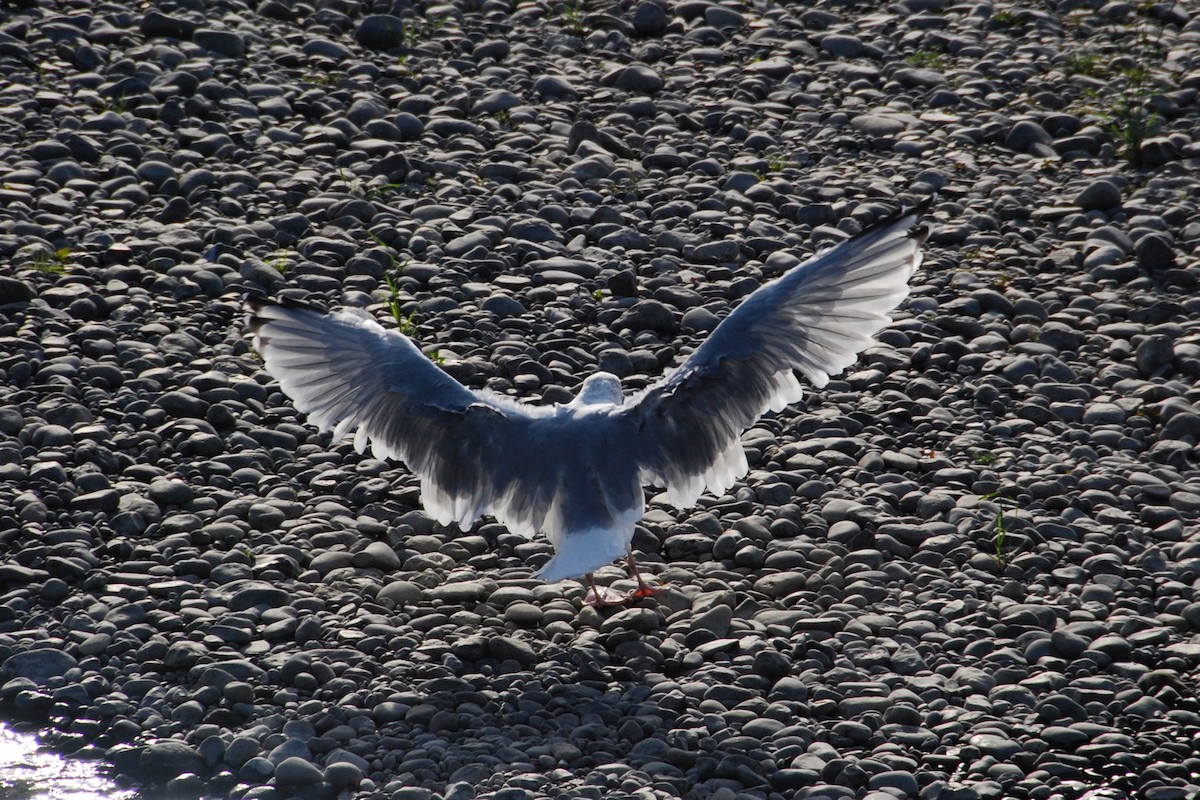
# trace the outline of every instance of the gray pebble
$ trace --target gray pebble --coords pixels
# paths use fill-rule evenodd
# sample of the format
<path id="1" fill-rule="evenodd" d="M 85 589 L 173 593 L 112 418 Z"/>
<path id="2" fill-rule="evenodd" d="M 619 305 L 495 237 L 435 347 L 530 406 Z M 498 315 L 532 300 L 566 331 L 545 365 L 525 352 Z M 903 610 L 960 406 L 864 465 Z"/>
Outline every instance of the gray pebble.
<path id="1" fill-rule="evenodd" d="M 836 57 L 849 58 L 857 58 L 862 52 L 863 47 L 860 39 L 855 36 L 843 34 L 828 34 L 820 38 L 820 46 L 827 53 Z"/>
<path id="2" fill-rule="evenodd" d="M 1086 186 L 1075 195 L 1074 204 L 1086 211 L 1095 210 L 1106 211 L 1122 204 L 1121 189 L 1110 179 L 1097 179 Z"/>

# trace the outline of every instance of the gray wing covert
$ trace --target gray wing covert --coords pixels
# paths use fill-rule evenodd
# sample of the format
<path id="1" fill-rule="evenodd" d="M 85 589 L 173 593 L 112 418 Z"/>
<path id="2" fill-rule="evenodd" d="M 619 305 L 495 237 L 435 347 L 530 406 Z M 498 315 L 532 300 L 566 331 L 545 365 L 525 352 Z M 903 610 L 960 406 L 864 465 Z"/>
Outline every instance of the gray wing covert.
<path id="1" fill-rule="evenodd" d="M 561 480 L 552 461 L 538 455 L 546 448 L 548 409 L 522 405 L 492 394 L 467 389 L 435 365 L 402 334 L 384 329 L 366 312 L 348 309 L 326 314 L 297 303 L 281 303 L 248 299 L 249 327 L 268 371 L 278 380 L 282 389 L 321 431 L 332 431 L 335 442 L 353 434 L 354 447 L 361 453 L 369 446 L 375 456 L 399 459 L 421 478 L 424 506 L 442 524 L 458 523 L 466 528 L 482 514 L 492 514 L 513 531 L 529 535 L 542 528 L 552 510 Z"/>
<path id="2" fill-rule="evenodd" d="M 773 282 L 759 288 L 737 307 L 685 362 L 625 404 L 638 427 L 641 446 L 638 456 L 643 482 L 667 488 L 668 501 L 681 509 L 690 506 L 705 489 L 720 493 L 749 469 L 738 437 L 768 409 L 779 410 L 801 398 L 802 390 L 793 370 L 799 371 L 818 389 L 851 364 L 879 330 L 889 323 L 892 310 L 909 294 L 908 281 L 922 260 L 918 248 L 927 233 L 912 213 L 884 223 L 812 257 Z"/>

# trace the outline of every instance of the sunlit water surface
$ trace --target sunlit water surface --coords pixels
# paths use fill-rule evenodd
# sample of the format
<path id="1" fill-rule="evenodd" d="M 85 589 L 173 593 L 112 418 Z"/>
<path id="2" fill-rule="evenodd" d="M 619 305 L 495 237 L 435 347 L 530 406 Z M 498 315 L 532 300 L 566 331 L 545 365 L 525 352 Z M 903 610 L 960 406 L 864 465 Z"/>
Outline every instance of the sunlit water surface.
<path id="1" fill-rule="evenodd" d="M 35 735 L 17 732 L 0 723 L 0 800 L 137 800 L 138 792 L 120 786 L 102 773 L 102 765 L 96 762 L 66 758 L 41 746 Z"/>

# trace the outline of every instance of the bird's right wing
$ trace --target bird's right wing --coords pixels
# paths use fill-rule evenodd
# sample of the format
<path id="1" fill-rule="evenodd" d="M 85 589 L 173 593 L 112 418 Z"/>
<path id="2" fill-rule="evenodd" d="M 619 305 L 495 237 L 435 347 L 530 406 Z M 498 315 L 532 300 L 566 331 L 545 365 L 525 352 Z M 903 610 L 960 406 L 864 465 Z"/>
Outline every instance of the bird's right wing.
<path id="1" fill-rule="evenodd" d="M 636 457 L 644 483 L 666 487 L 668 500 L 678 508 L 688 508 L 705 489 L 721 493 L 748 469 L 739 438 L 767 409 L 778 410 L 800 399 L 802 390 L 792 370 L 800 371 L 818 389 L 856 360 L 857 355 L 890 320 L 891 311 L 909 294 L 908 281 L 922 260 L 918 247 L 928 233 L 912 213 L 885 222 L 814 256 L 754 292 L 725 319 L 689 358 L 657 383 L 626 401 L 624 408 L 638 430 Z"/>
<path id="2" fill-rule="evenodd" d="M 541 458 L 553 428 L 551 410 L 517 403 L 491 393 L 471 391 L 445 373 L 399 332 L 386 330 L 364 311 L 346 308 L 326 315 L 301 303 L 247 299 L 248 323 L 255 348 L 283 390 L 321 431 L 332 431 L 335 442 L 353 434 L 354 447 L 361 453 L 369 446 L 375 456 L 402 460 L 422 481 L 423 505 L 442 524 L 458 523 L 466 528 L 483 514 L 491 514 L 515 532 L 530 535 L 552 520 L 563 476 L 556 460 Z"/>

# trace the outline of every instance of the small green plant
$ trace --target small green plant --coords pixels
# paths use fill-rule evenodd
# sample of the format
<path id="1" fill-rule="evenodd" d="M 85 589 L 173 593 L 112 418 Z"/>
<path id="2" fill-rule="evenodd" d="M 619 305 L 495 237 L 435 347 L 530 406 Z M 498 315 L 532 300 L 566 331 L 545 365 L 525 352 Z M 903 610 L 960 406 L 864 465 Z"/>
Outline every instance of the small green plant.
<path id="1" fill-rule="evenodd" d="M 603 297 L 603 290 L 600 288 L 596 288 L 591 294 L 594 300 L 598 302 L 602 301 Z"/>
<path id="2" fill-rule="evenodd" d="M 636 197 L 640 195 L 646 175 L 635 162 L 630 161 L 624 163 L 623 173 L 617 180 L 614 188 L 619 195 Z"/>
<path id="3" fill-rule="evenodd" d="M 995 556 L 997 563 L 1003 567 L 1007 567 L 1009 556 L 1007 549 L 1006 534 L 1004 523 L 1004 512 L 1001 506 L 997 512 L 994 541 L 995 545 Z"/>
<path id="4" fill-rule="evenodd" d="M 974 463 L 978 465 L 989 465 L 994 463 L 998 460 L 998 456 L 994 453 L 989 451 L 979 451 L 974 454 L 973 459 Z"/>
<path id="5" fill-rule="evenodd" d="M 399 263 L 397 255 L 393 248 L 386 243 L 378 236 L 372 232 L 368 232 L 368 236 L 383 250 L 388 259 L 390 268 L 397 271 L 397 275 L 403 272 L 403 267 Z M 392 283 L 392 279 L 390 275 L 386 275 L 385 279 L 392 291 L 393 297 L 396 293 L 396 290 Z"/>
<path id="6" fill-rule="evenodd" d="M 388 308 L 396 322 L 399 330 L 404 335 L 411 336 L 415 334 L 417 326 L 415 321 L 416 317 L 416 310 L 406 316 L 402 313 L 402 309 L 398 286 L 391 274 L 385 274 L 384 278 L 389 290 Z"/>
<path id="7" fill-rule="evenodd" d="M 1006 28 L 1016 28 L 1023 27 L 1025 23 L 1025 18 L 1015 12 L 1007 10 L 999 10 L 992 15 L 991 20 L 995 25 Z"/>
<path id="8" fill-rule="evenodd" d="M 117 114 L 122 115 L 128 111 L 128 102 L 125 95 L 119 94 L 111 97 L 102 99 L 100 105 L 100 111 L 111 111 Z"/>
<path id="9" fill-rule="evenodd" d="M 786 153 L 781 148 L 771 148 L 766 152 L 767 166 L 768 172 L 773 173 L 781 172 L 789 166 L 791 162 Z"/>
<path id="10" fill-rule="evenodd" d="M 397 47 L 407 49 L 415 48 L 422 39 L 428 38 L 432 33 L 442 28 L 450 19 L 451 15 L 447 14 L 434 18 L 413 15 L 404 17 L 401 21 L 395 43 Z M 402 66 L 407 59 L 407 54 L 400 56 Z"/>
<path id="11" fill-rule="evenodd" d="M 432 362 L 440 367 L 445 365 L 447 362 L 446 358 L 442 356 L 439 350 L 433 350 L 427 355 Z"/>
<path id="12" fill-rule="evenodd" d="M 766 150 L 764 154 L 766 162 L 766 170 L 768 174 L 779 173 L 789 169 L 802 168 L 807 162 L 808 158 L 807 154 L 801 153 L 779 146 L 774 146 Z"/>
<path id="13" fill-rule="evenodd" d="M 586 0 L 568 0 L 562 4 L 560 11 L 563 30 L 570 35 L 582 38 L 591 32 L 591 25 L 588 19 L 589 8 Z"/>
<path id="14" fill-rule="evenodd" d="M 31 261 L 31 266 L 40 272 L 53 275 L 63 274 L 70 262 L 71 252 L 70 248 L 63 247 L 52 252 L 42 251 Z"/>
<path id="15" fill-rule="evenodd" d="M 964 260 L 969 259 L 993 260 L 996 256 L 995 248 L 984 245 L 968 245 L 959 250 L 959 258 Z"/>
<path id="16" fill-rule="evenodd" d="M 1162 64 L 1167 52 L 1162 42 L 1163 30 L 1160 25 L 1152 34 L 1149 8 L 1138 7 L 1143 20 L 1138 26 L 1134 42 L 1126 49 L 1127 57 L 1115 59 L 1118 63 L 1111 86 L 1116 85 L 1115 93 L 1111 88 L 1107 95 L 1110 99 L 1110 108 L 1100 115 L 1105 121 L 1104 126 L 1120 147 L 1122 156 L 1134 167 L 1141 167 L 1141 151 L 1143 143 L 1158 131 L 1162 123 L 1161 117 L 1150 105 L 1153 94 L 1167 84 L 1155 70 Z"/>
<path id="17" fill-rule="evenodd" d="M 904 58 L 905 62 L 912 66 L 925 69 L 941 70 L 947 67 L 949 61 L 946 55 L 940 51 L 926 48 L 922 48 L 915 51 Z"/>
<path id="18" fill-rule="evenodd" d="M 1003 490 L 998 490 L 982 495 L 980 499 L 995 501 L 997 506 L 997 514 L 993 527 L 994 532 L 992 537 L 993 555 L 998 566 L 1002 569 L 1006 568 L 1010 562 L 1012 554 L 1009 549 L 1003 502 L 1008 501 L 1014 503 L 1013 514 L 1018 513 L 1015 500 L 1004 495 Z"/>
<path id="19" fill-rule="evenodd" d="M 405 184 L 396 182 L 365 186 L 363 190 L 364 199 L 380 199 L 392 193 L 400 193 L 405 192 L 407 188 Z"/>
<path id="20" fill-rule="evenodd" d="M 1099 54 L 1092 51 L 1084 50 L 1073 52 L 1069 54 L 1063 64 L 1063 71 L 1068 75 L 1082 75 L 1092 77 L 1098 77 L 1104 73 L 1104 67 Z"/>
<path id="21" fill-rule="evenodd" d="M 291 265 L 289 252 L 281 249 L 276 251 L 266 263 L 281 274 L 286 274 Z"/>
<path id="22" fill-rule="evenodd" d="M 344 76 L 344 73 L 336 70 L 330 71 L 323 71 L 313 70 L 305 73 L 301 78 L 302 82 L 324 87 L 333 87 L 338 85 Z"/>
<path id="23" fill-rule="evenodd" d="M 500 109 L 492 113 L 492 118 L 496 120 L 501 125 L 507 128 L 511 128 L 513 124 L 513 119 L 509 109 Z"/>
<path id="24" fill-rule="evenodd" d="M 415 310 L 405 317 L 398 317 L 398 330 L 404 335 L 412 337 L 416 335 L 417 327 Z M 393 307 L 393 314 L 397 313 Z"/>
<path id="25" fill-rule="evenodd" d="M 1141 145 L 1157 131 L 1161 123 L 1161 117 L 1147 105 L 1156 82 L 1146 65 L 1138 64 L 1119 70 L 1121 85 L 1110 111 L 1106 113 L 1105 129 L 1121 147 L 1122 155 L 1135 167 L 1141 165 Z"/>

